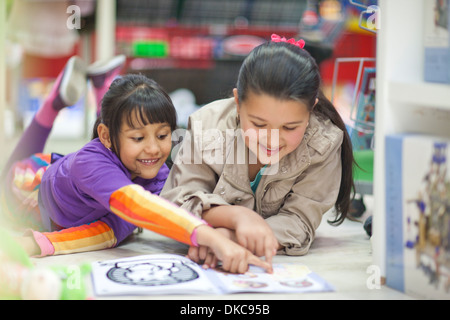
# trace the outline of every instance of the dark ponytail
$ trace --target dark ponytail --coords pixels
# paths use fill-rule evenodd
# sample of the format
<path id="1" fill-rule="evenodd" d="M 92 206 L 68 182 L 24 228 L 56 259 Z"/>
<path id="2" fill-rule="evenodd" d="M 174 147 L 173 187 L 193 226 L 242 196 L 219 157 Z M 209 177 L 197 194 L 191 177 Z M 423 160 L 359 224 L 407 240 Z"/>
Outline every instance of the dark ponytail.
<path id="1" fill-rule="evenodd" d="M 244 61 L 239 73 L 237 85 L 239 101 L 245 101 L 249 91 L 258 94 L 266 94 L 284 100 L 295 100 L 305 103 L 311 112 L 322 119 L 330 119 L 333 124 L 343 131 L 344 137 L 341 149 L 342 177 L 339 192 L 335 205 L 336 213 L 336 219 L 328 222 L 333 225 L 338 225 L 342 223 L 350 209 L 352 189 L 354 191 L 353 170 L 354 161 L 351 141 L 344 122 L 334 106 L 325 96 L 321 89 L 321 81 L 319 69 L 315 61 L 307 51 L 289 43 L 281 42 L 277 43 L 267 42 L 255 48 Z M 318 98 L 318 104 L 314 104 Z"/>
<path id="2" fill-rule="evenodd" d="M 337 213 L 335 220 L 327 222 L 333 225 L 338 225 L 342 223 L 350 209 L 352 196 L 352 190 L 354 190 L 353 170 L 353 166 L 355 163 L 353 155 L 352 143 L 344 122 L 334 106 L 323 93 L 321 89 L 318 96 L 319 100 L 313 111 L 314 114 L 323 119 L 330 119 L 333 124 L 343 131 L 344 136 L 341 148 L 341 155 L 342 171 L 340 188 L 337 200 L 335 204 L 336 213 Z"/>

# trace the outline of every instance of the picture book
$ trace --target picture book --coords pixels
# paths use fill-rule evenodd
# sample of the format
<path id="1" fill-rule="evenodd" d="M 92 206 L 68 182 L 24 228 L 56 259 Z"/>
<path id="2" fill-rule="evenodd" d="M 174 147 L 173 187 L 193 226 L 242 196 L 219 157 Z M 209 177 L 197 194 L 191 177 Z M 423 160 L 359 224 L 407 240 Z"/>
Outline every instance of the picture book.
<path id="1" fill-rule="evenodd" d="M 251 266 L 246 274 L 232 274 L 216 269 L 203 269 L 200 265 L 181 255 L 169 254 L 155 254 L 153 255 L 145 255 L 106 261 L 100 261 L 92 263 L 92 275 L 95 292 L 97 296 L 135 295 L 162 295 L 175 294 L 180 295 L 203 294 L 261 293 L 296 293 L 334 291 L 333 287 L 306 266 L 298 263 L 285 263 L 273 264 L 274 271 L 271 275 L 259 267 Z"/>
<path id="2" fill-rule="evenodd" d="M 429 82 L 450 83 L 450 0 L 430 0 L 428 1 L 424 1 L 424 36 L 425 55 L 424 68 L 424 79 Z"/>
<path id="3" fill-rule="evenodd" d="M 450 173 L 447 168 L 450 160 L 450 141 L 443 138 L 420 135 L 398 134 L 387 136 L 386 141 L 386 231 L 386 285 L 419 298 L 434 299 L 450 299 Z"/>

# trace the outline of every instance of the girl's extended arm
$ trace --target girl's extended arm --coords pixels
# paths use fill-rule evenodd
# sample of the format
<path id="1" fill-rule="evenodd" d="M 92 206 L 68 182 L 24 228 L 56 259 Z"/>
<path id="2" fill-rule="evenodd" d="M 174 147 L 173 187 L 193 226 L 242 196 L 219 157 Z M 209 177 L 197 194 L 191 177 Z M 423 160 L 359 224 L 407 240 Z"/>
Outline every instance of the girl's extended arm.
<path id="1" fill-rule="evenodd" d="M 164 199 L 147 191 L 139 185 L 129 185 L 119 189 L 112 194 L 110 200 L 110 208 L 113 213 L 128 222 L 192 246 L 207 246 L 222 263 L 224 270 L 237 273 L 246 272 L 250 263 L 271 272 L 271 264 L 263 261 L 256 257 L 247 250 L 227 238 L 193 215 Z M 65 253 L 80 252 L 110 247 L 116 244 L 114 234 L 106 223 L 98 221 L 91 224 L 65 229 L 59 232 L 40 233 L 35 231 L 30 237 L 25 237 L 20 241 L 30 255 L 64 254 Z"/>
<path id="2" fill-rule="evenodd" d="M 154 195 L 137 185 L 130 185 L 120 189 L 112 194 L 110 202 L 111 210 L 116 214 L 125 220 L 134 224 L 187 244 L 195 246 L 208 246 L 220 261 L 221 259 L 223 269 L 227 271 L 241 273 L 247 271 L 249 263 L 259 266 L 271 273 L 271 260 L 273 253 L 266 255 L 268 262 L 263 262 L 246 249 L 231 241 L 215 230 L 206 225 L 203 221 L 177 206 L 159 196 Z"/>

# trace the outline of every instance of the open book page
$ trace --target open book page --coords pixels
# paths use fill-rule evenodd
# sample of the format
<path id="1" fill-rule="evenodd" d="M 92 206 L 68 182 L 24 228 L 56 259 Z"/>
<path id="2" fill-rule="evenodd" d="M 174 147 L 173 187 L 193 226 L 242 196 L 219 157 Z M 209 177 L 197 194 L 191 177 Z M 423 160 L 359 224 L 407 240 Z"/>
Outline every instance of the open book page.
<path id="1" fill-rule="evenodd" d="M 221 292 L 226 293 L 248 293 L 252 292 L 257 293 L 291 293 L 314 292 L 334 291 L 333 287 L 304 265 L 296 263 L 273 263 L 274 273 L 270 274 L 266 272 L 261 268 L 253 266 L 250 267 L 248 272 L 241 275 L 228 273 L 210 269 L 205 271 L 216 287 L 219 287 Z"/>
<path id="2" fill-rule="evenodd" d="M 303 265 L 295 263 L 288 263 L 274 264 L 274 274 L 268 274 L 263 269 L 252 266 L 246 274 L 233 274 L 211 269 L 207 270 L 183 256 L 171 254 L 155 254 L 105 261 L 93 262 L 92 275 L 95 291 L 98 296 L 117 295 L 149 295 L 156 294 L 160 295 L 169 294 L 187 295 L 192 294 L 222 294 L 251 292 L 268 293 L 291 293 L 333 291 L 333 287 Z"/>
<path id="3" fill-rule="evenodd" d="M 201 266 L 182 256 L 170 254 L 157 254 L 153 255 L 147 255 L 104 261 L 95 262 L 92 266 L 92 276 L 95 292 L 98 296 L 119 295 L 149 295 L 156 294 L 160 295 L 169 294 L 193 294 L 218 293 L 216 288 L 212 285 Z"/>

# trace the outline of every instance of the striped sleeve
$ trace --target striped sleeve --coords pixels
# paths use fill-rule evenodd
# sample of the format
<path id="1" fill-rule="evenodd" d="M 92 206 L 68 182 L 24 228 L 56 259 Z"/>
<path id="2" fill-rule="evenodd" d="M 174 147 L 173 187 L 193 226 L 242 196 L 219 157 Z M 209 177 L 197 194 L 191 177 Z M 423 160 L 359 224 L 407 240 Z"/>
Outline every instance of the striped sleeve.
<path id="1" fill-rule="evenodd" d="M 128 222 L 140 227 L 150 230 L 178 241 L 190 245 L 196 245 L 194 229 L 199 226 L 206 223 L 190 213 L 166 200 L 147 191 L 139 185 L 134 184 L 128 185 L 119 189 L 112 194 L 110 200 L 110 210 L 118 216 Z"/>
<path id="2" fill-rule="evenodd" d="M 28 230 L 35 240 L 41 251 L 40 257 L 50 255 L 57 255 L 81 252 L 91 251 L 104 249 L 114 247 L 117 242 L 112 229 L 105 223 L 101 221 L 94 221 L 94 222 L 76 227 L 67 228 L 60 231 L 48 232 L 39 232 L 31 230 Z"/>

